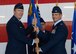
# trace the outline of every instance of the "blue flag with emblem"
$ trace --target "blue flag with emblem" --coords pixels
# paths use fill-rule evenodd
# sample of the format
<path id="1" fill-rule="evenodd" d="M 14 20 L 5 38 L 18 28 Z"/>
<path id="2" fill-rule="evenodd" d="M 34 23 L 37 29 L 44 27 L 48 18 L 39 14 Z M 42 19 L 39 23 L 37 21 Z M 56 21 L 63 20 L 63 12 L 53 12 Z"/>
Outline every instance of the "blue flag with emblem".
<path id="1" fill-rule="evenodd" d="M 40 23 L 40 20 L 38 12 L 36 7 L 35 6 L 34 0 L 31 0 L 31 2 L 29 6 L 28 15 L 28 26 L 32 24 L 32 21 L 34 17 L 34 13 L 35 13 L 37 20 L 37 25 L 40 29 L 42 27 Z"/>
<path id="2" fill-rule="evenodd" d="M 76 54 L 76 9 L 74 9 L 74 12 L 72 24 L 72 37 L 71 50 L 71 54 Z"/>

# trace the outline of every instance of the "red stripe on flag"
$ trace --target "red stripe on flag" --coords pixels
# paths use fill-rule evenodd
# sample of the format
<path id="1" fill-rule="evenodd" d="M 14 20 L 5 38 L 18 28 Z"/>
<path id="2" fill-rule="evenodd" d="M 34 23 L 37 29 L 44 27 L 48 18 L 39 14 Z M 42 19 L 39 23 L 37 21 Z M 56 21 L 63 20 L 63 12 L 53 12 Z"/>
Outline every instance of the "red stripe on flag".
<path id="1" fill-rule="evenodd" d="M 1 5 L 14 4 L 18 3 L 29 4 L 30 2 L 30 0 L 0 0 L 0 5 Z M 56 0 L 39 0 L 39 3 L 56 3 L 58 1 Z M 59 3 L 68 2 L 75 2 L 75 0 L 58 0 Z"/>
<path id="2" fill-rule="evenodd" d="M 8 40 L 6 29 L 6 25 L 4 24 L 1 25 L 0 23 L 0 42 L 7 42 Z M 72 22 L 70 21 L 66 21 L 65 24 L 67 25 L 68 29 L 69 33 L 68 31 L 69 35 L 68 33 L 68 39 L 71 39 L 72 25 Z M 47 22 L 46 25 L 46 29 L 49 30 L 51 29 L 53 22 Z M 28 23 L 24 23 L 25 29 L 27 25 L 27 24 Z"/>

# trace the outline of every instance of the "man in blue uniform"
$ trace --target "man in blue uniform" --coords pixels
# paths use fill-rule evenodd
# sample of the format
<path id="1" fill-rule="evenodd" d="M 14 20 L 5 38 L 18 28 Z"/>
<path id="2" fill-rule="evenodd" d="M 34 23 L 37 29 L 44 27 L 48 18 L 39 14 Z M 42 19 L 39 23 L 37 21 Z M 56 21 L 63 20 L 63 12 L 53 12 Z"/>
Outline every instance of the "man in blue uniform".
<path id="1" fill-rule="evenodd" d="M 22 3 L 19 3 L 15 5 L 14 10 L 14 14 L 10 20 L 8 22 L 6 26 L 6 28 L 8 36 L 8 41 L 5 54 L 26 54 L 26 49 L 25 51 L 26 47 L 26 44 L 28 44 L 32 46 L 33 44 L 39 41 L 40 40 L 35 39 L 31 39 L 27 37 L 29 33 L 30 34 L 33 30 L 34 32 L 34 29 L 31 25 L 29 26 L 25 29 L 21 21 L 20 20 L 22 17 L 24 12 L 24 8 Z"/>
<path id="2" fill-rule="evenodd" d="M 42 35 L 38 36 L 38 37 L 40 41 L 39 43 L 39 47 L 44 45 L 48 42 L 49 38 L 49 36 L 47 36 L 51 33 L 50 32 L 46 30 L 46 23 L 41 17 L 40 19 L 40 23 L 41 21 L 42 28 L 40 32 L 41 32 L 45 35 L 41 36 Z M 43 54 L 41 51 L 40 54 Z"/>
<path id="3" fill-rule="evenodd" d="M 47 44 L 46 44 L 42 46 L 38 49 L 39 48 L 35 48 L 44 54 L 67 54 L 65 47 L 65 43 L 68 35 L 68 30 L 64 22 L 61 20 L 62 16 L 62 12 L 60 8 L 61 7 L 55 6 L 52 11 L 52 17 L 54 22 L 51 33 L 47 36 L 50 36 L 50 40 L 48 40 Z M 42 31 L 41 33 L 37 27 L 36 33 L 37 31 L 39 36 L 44 36 L 43 32 Z"/>
<path id="4" fill-rule="evenodd" d="M 50 32 L 46 30 L 46 23 L 40 16 L 40 22 L 42 26 L 41 30 L 40 28 L 41 31 L 39 32 L 41 32 L 45 35 L 41 36 L 38 36 L 39 40 L 39 46 L 43 46 L 44 45 L 48 42 L 49 38 L 49 36 L 47 36 L 51 33 Z M 33 54 L 36 54 L 35 50 L 34 50 L 36 46 L 34 46 L 33 49 Z M 43 54 L 41 51 L 39 54 Z M 34 35 L 36 33 L 33 33 L 33 37 Z M 36 39 L 36 34 L 35 37 Z M 31 34 L 31 36 L 32 36 L 32 35 Z"/>
<path id="5" fill-rule="evenodd" d="M 44 35 L 41 37 L 42 36 L 38 36 L 40 41 L 39 44 L 39 46 L 42 46 L 48 42 L 49 38 L 49 36 L 46 36 L 50 34 L 50 32 L 46 30 L 46 23 L 41 17 L 40 19 L 40 23 L 41 21 L 42 28 L 40 32 L 43 32 Z"/>

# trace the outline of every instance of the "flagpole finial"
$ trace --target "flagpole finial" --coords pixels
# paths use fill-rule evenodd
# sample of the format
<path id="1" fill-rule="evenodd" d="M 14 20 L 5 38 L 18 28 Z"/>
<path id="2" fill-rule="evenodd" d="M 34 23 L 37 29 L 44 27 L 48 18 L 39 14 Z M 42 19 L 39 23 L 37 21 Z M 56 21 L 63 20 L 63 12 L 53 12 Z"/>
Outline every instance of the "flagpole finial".
<path id="1" fill-rule="evenodd" d="M 58 0 L 57 0 L 56 5 L 57 7 L 58 5 Z"/>
<path id="2" fill-rule="evenodd" d="M 36 0 L 36 4 L 38 7 L 38 0 Z"/>
<path id="3" fill-rule="evenodd" d="M 58 2 L 57 1 L 56 6 L 58 6 Z"/>

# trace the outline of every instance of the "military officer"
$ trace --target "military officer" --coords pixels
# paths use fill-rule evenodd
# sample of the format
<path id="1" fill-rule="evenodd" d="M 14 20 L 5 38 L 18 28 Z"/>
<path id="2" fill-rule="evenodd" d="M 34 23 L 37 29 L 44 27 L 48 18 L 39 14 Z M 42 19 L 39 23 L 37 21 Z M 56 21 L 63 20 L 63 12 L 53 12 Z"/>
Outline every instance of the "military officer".
<path id="1" fill-rule="evenodd" d="M 39 41 L 39 46 L 43 46 L 44 45 L 48 42 L 49 38 L 49 36 L 47 36 L 51 33 L 50 32 L 46 30 L 46 22 L 41 18 L 40 17 L 40 22 L 42 26 L 41 30 L 40 28 L 41 31 L 39 32 L 41 32 L 45 35 L 41 36 L 42 35 L 38 36 L 40 43 Z M 34 54 L 36 54 L 35 50 L 33 53 Z M 34 50 L 36 46 L 34 46 L 33 49 Z M 41 51 L 40 54 L 43 54 Z M 35 36 L 36 36 L 36 35 L 35 34 Z"/>
<path id="2" fill-rule="evenodd" d="M 31 39 L 27 37 L 29 33 L 30 34 L 34 29 L 33 26 L 29 26 L 25 29 L 21 21 L 20 20 L 22 17 L 24 12 L 24 8 L 22 3 L 19 3 L 15 5 L 14 10 L 14 14 L 8 22 L 6 26 L 6 28 L 8 36 L 8 41 L 5 54 L 26 54 L 26 49 L 25 51 L 26 46 L 24 45 L 28 44 L 32 46 L 33 44 L 39 41 L 40 40 L 35 39 Z"/>
<path id="3" fill-rule="evenodd" d="M 65 43 L 68 35 L 68 30 L 65 24 L 62 19 L 62 12 L 59 6 L 54 6 L 56 7 L 53 7 L 52 13 L 52 17 L 54 22 L 51 33 L 47 36 L 50 36 L 50 41 L 49 39 L 46 45 L 45 43 L 42 47 L 41 45 L 39 49 L 37 47 L 36 49 L 40 51 L 38 52 L 42 52 L 44 54 L 67 54 L 65 47 Z M 43 32 L 39 32 L 41 31 L 37 28 L 37 30 L 35 31 L 37 31 L 39 36 L 44 36 Z"/>
<path id="4" fill-rule="evenodd" d="M 45 35 L 41 36 L 42 35 L 38 36 L 40 41 L 39 44 L 39 46 L 43 46 L 44 45 L 48 42 L 49 38 L 49 36 L 47 36 L 51 33 L 50 32 L 46 30 L 46 23 L 41 17 L 40 19 L 40 23 L 41 21 L 42 28 L 40 32 L 41 32 Z M 41 51 L 40 54 L 43 54 Z"/>

